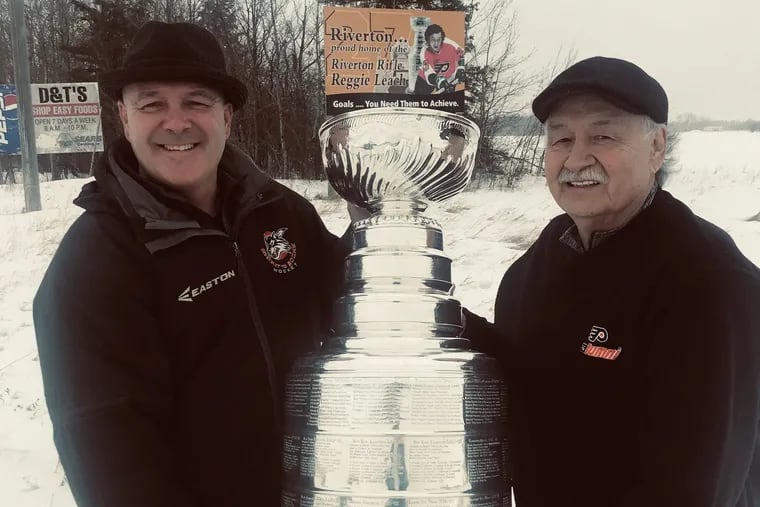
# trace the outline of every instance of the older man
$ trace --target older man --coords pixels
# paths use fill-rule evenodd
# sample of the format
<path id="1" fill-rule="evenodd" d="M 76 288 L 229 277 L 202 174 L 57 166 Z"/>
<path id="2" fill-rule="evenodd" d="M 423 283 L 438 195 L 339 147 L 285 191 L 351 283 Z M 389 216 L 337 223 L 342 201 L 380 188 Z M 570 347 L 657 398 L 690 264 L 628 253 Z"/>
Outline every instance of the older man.
<path id="1" fill-rule="evenodd" d="M 509 380 L 512 451 L 516 497 L 520 507 L 592 506 L 745 507 L 760 506 L 760 270 L 741 254 L 727 233 L 697 216 L 656 183 L 666 150 L 667 96 L 662 87 L 639 67 L 623 60 L 597 57 L 578 62 L 560 74 L 533 102 L 533 111 L 546 128 L 545 169 L 548 187 L 565 214 L 552 220 L 525 254 L 508 269 L 497 292 L 494 327 L 468 313 L 466 335 L 480 348 L 501 358 Z"/>
<path id="2" fill-rule="evenodd" d="M 339 286 L 342 249 L 307 201 L 262 173 L 245 153 L 228 142 L 234 110 L 246 102 L 246 85 L 226 72 L 223 52 L 213 34 L 194 24 L 149 22 L 138 31 L 121 68 L 103 75 L 101 88 L 117 101 L 125 136 L 110 145 L 94 175 L 75 202 L 85 209 L 64 237 L 35 297 L 34 318 L 47 403 L 61 461 L 79 506 L 270 506 L 279 504 L 280 421 L 284 376 L 295 357 L 316 348 L 329 326 L 329 308 Z"/>

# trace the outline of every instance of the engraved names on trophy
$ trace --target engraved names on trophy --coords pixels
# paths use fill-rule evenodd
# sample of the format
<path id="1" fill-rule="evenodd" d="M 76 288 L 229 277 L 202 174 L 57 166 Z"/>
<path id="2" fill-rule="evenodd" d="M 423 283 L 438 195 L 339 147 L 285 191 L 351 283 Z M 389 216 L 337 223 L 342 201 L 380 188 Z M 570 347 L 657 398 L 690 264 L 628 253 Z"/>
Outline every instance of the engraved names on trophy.
<path id="1" fill-rule="evenodd" d="M 303 484 L 321 489 L 367 491 L 453 491 L 492 486 L 508 478 L 502 439 L 491 436 L 438 435 L 398 436 L 312 434 L 301 436 L 289 436 L 283 459 L 288 464 L 285 469 Z M 296 471 L 291 467 L 300 461 L 300 469 Z"/>
<path id="2" fill-rule="evenodd" d="M 440 430 L 446 426 L 467 427 L 485 424 L 503 423 L 506 417 L 505 389 L 503 380 L 496 378 L 454 377 L 415 378 L 383 377 L 363 378 L 359 377 L 343 378 L 338 376 L 322 379 L 309 375 L 292 376 L 287 391 L 286 417 L 305 420 L 306 426 L 318 426 L 322 428 L 343 428 L 355 426 L 363 427 L 379 424 L 397 429 L 411 425 L 431 425 Z"/>
<path id="3" fill-rule="evenodd" d="M 285 492 L 282 497 L 281 507 L 450 507 L 454 505 L 458 507 L 509 507 L 511 503 L 509 494 L 502 494 L 480 495 L 452 499 L 456 504 L 452 504 L 451 498 L 420 497 L 387 498 L 345 497 L 320 493 L 312 494 L 299 494 L 292 492 Z"/>
<path id="4" fill-rule="evenodd" d="M 488 430 L 494 424 L 503 424 L 505 413 L 503 381 L 497 378 L 461 377 L 345 377 L 337 375 L 319 379 L 312 375 L 292 376 L 288 388 L 287 418 L 303 432 L 299 435 L 287 434 L 283 448 L 283 469 L 293 482 L 306 483 L 310 487 L 340 490 L 360 487 L 381 490 L 466 490 L 498 484 L 508 478 L 505 441 Z"/>

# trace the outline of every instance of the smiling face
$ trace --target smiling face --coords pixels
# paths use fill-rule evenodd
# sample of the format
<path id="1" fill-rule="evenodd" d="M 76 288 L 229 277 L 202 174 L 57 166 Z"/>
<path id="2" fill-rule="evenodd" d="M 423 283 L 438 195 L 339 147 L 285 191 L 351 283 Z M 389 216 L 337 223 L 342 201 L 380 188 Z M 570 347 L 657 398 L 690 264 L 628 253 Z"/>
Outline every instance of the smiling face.
<path id="1" fill-rule="evenodd" d="M 653 185 L 656 173 L 664 160 L 666 132 L 664 128 L 650 129 L 645 117 L 626 112 L 595 96 L 586 94 L 573 96 L 565 100 L 552 111 L 546 122 L 547 145 L 545 155 L 545 170 L 548 186 L 556 202 L 576 223 L 583 239 L 595 231 L 610 230 L 623 225 L 637 213 Z"/>
<path id="2" fill-rule="evenodd" d="M 183 83 L 150 83 L 132 83 L 124 88 L 122 100 L 118 103 L 119 113 L 126 137 L 130 143 L 139 162 L 150 177 L 187 197 L 190 202 L 202 208 L 201 201 L 209 197 L 213 200 L 216 190 L 217 168 L 230 133 L 232 106 L 217 92 L 199 84 Z"/>

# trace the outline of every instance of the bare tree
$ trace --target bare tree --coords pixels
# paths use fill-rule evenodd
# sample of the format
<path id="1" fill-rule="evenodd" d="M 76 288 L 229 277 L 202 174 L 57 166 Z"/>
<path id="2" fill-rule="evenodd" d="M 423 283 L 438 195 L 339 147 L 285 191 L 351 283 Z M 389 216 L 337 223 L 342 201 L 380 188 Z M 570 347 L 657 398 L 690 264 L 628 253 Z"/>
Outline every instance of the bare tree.
<path id="1" fill-rule="evenodd" d="M 523 175 L 536 169 L 535 150 L 533 146 L 535 135 L 533 123 L 519 120 L 524 111 L 525 105 L 521 99 L 528 89 L 536 85 L 537 77 L 522 71 L 529 56 L 521 55 L 518 49 L 517 15 L 511 0 L 504 1 L 492 0 L 484 4 L 476 11 L 471 24 L 471 56 L 468 62 L 468 112 L 481 129 L 475 177 L 488 183 L 511 186 Z M 507 138 L 502 137 L 504 122 L 516 121 L 520 128 Z"/>

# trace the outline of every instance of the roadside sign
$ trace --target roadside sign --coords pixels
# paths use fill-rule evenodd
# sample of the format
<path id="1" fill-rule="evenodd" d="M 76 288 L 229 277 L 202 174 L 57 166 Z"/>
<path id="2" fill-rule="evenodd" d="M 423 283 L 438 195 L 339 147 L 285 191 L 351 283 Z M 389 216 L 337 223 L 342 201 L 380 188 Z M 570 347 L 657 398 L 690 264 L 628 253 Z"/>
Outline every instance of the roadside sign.
<path id="1" fill-rule="evenodd" d="M 101 122 L 101 113 L 97 82 L 87 83 L 58 83 L 32 84 L 32 99 L 37 151 L 40 154 L 103 151 L 103 140 Z"/>

